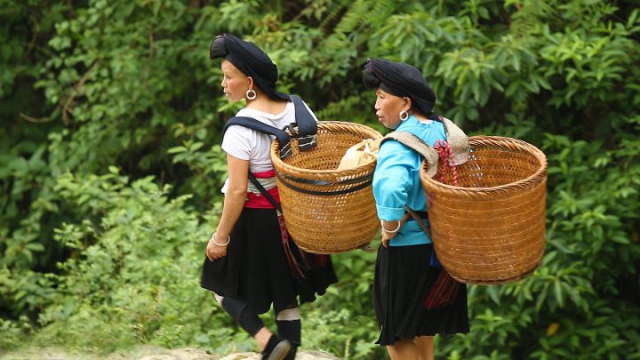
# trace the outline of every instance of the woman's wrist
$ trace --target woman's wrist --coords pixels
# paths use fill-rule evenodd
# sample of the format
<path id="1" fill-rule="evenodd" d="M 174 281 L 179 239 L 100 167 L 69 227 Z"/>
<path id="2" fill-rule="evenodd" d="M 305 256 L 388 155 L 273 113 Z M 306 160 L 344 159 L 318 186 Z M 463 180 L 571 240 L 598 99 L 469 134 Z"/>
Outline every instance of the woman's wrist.
<path id="1" fill-rule="evenodd" d="M 382 230 L 388 233 L 396 233 L 400 230 L 401 226 L 401 224 L 400 220 L 396 220 L 397 224 L 393 224 L 394 227 L 388 226 L 390 227 L 386 227 L 385 224 L 386 223 L 392 223 L 395 221 L 388 221 L 382 220 L 380 221 Z"/>
<path id="2" fill-rule="evenodd" d="M 217 232 L 214 232 L 210 240 L 216 245 L 220 247 L 225 247 L 229 245 L 230 241 L 230 237 L 231 236 L 227 235 L 226 242 L 222 242 L 218 241 L 217 236 Z"/>

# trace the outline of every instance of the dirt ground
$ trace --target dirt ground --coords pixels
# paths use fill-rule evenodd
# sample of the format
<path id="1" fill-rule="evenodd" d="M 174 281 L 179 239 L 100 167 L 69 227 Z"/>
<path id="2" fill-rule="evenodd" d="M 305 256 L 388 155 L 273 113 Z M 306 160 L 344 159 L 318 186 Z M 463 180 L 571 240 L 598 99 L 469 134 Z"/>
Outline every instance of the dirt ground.
<path id="1" fill-rule="evenodd" d="M 46 349 L 32 350 L 24 352 L 16 352 L 0 353 L 0 360 L 261 360 L 260 354 L 251 352 L 231 354 L 221 357 L 203 350 L 191 348 L 177 349 L 165 349 L 154 347 L 145 347 L 135 350 L 128 354 L 116 354 L 97 357 L 93 355 L 69 353 L 55 349 Z M 295 360 L 338 360 L 340 359 L 331 354 L 319 351 L 299 351 Z"/>

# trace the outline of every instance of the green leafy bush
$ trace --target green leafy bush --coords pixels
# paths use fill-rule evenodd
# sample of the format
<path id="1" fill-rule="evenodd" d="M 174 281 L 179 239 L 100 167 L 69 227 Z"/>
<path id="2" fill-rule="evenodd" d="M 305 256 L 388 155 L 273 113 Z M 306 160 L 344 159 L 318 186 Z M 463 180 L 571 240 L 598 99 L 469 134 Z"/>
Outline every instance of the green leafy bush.
<path id="1" fill-rule="evenodd" d="M 471 334 L 438 337 L 438 356 L 453 359 L 570 358 L 640 359 L 640 179 L 640 80 L 639 11 L 633 1 L 531 0 L 436 2 L 350 0 L 346 1 L 84 1 L 0 0 L 0 193 L 0 349 L 55 345 L 100 354 L 146 344 L 170 347 L 197 346 L 222 354 L 255 348 L 253 343 L 236 327 L 198 283 L 205 243 L 217 220 L 222 200 L 219 189 L 225 176 L 225 158 L 218 145 L 223 124 L 242 104 L 229 104 L 220 91 L 220 69 L 207 58 L 211 37 L 227 30 L 259 43 L 280 67 L 279 89 L 301 95 L 323 120 L 353 121 L 385 131 L 372 113 L 373 94 L 361 85 L 361 68 L 368 58 L 379 57 L 408 62 L 421 69 L 439 97 L 436 111 L 456 121 L 469 134 L 489 134 L 521 138 L 541 148 L 548 156 L 547 241 L 544 262 L 531 276 L 514 284 L 469 287 Z M 304 347 L 328 350 L 342 358 L 386 358 L 385 350 L 373 344 L 378 334 L 370 299 L 375 252 L 356 251 L 333 256 L 341 281 L 315 304 L 303 306 Z"/>

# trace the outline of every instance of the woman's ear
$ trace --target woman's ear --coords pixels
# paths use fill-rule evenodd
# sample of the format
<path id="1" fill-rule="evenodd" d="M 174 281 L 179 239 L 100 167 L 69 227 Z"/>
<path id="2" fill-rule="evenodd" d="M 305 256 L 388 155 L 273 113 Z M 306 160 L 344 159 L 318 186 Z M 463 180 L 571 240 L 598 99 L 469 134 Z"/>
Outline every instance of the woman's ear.
<path id="1" fill-rule="evenodd" d="M 249 89 L 254 89 L 255 91 L 254 86 L 254 80 L 251 76 L 247 76 L 248 86 Z"/>
<path id="2" fill-rule="evenodd" d="M 403 97 L 404 105 L 403 104 L 403 109 L 407 108 L 406 109 L 406 111 L 408 111 L 412 109 L 412 99 L 408 97 Z"/>

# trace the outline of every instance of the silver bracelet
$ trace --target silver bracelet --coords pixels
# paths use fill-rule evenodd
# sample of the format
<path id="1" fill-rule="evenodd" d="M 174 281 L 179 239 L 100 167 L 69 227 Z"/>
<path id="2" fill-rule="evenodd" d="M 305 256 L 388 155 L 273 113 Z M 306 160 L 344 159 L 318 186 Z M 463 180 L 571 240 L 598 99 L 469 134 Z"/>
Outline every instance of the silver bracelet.
<path id="1" fill-rule="evenodd" d="M 383 230 L 384 231 L 388 233 L 396 233 L 400 230 L 401 226 L 401 224 L 400 220 L 397 220 L 398 224 L 396 228 L 392 230 L 389 230 L 384 227 L 384 220 L 380 220 L 381 227 Z"/>
<path id="2" fill-rule="evenodd" d="M 223 244 L 217 242 L 216 237 L 217 232 L 214 232 L 211 238 L 214 244 L 220 247 L 226 247 L 230 242 L 230 236 L 227 236 L 227 242 Z"/>

